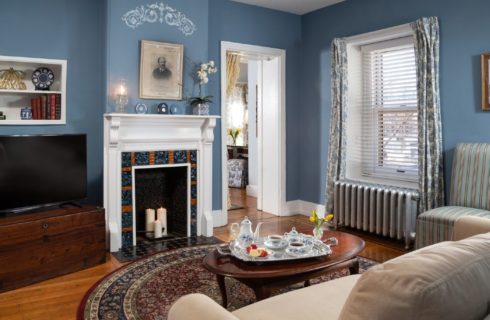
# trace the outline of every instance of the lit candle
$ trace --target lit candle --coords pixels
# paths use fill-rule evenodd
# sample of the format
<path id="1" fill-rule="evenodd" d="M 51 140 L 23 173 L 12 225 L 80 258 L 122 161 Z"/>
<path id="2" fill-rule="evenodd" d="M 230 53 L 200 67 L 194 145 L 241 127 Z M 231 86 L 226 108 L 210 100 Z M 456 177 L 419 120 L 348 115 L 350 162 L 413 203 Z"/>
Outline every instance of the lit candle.
<path id="1" fill-rule="evenodd" d="M 119 89 L 118 94 L 122 96 L 125 96 L 126 94 L 126 89 L 124 85 L 122 83 L 119 87 Z"/>
<path id="2" fill-rule="evenodd" d="M 154 231 L 155 211 L 154 209 L 146 209 L 146 230 L 147 232 L 152 231 Z"/>
<path id="3" fill-rule="evenodd" d="M 162 224 L 160 220 L 156 220 L 154 223 L 154 227 L 155 233 L 154 231 L 155 238 L 161 238 L 162 236 Z"/>
<path id="4" fill-rule="evenodd" d="M 167 212 L 166 208 L 161 207 L 157 209 L 157 216 L 159 221 L 160 219 L 163 229 L 164 227 L 163 235 L 167 236 Z"/>

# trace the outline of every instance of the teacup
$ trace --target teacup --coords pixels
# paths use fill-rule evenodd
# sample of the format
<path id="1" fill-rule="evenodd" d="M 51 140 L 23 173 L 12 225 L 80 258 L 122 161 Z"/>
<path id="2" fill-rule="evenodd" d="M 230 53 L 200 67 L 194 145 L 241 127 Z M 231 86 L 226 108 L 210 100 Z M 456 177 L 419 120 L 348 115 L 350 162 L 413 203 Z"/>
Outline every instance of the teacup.
<path id="1" fill-rule="evenodd" d="M 278 235 L 269 235 L 266 239 L 265 244 L 264 242 L 265 247 L 275 252 L 276 253 L 282 253 L 288 246 L 288 241 L 283 238 L 282 236 Z"/>
<path id="2" fill-rule="evenodd" d="M 267 237 L 267 241 L 274 242 L 279 242 L 285 238 L 281 235 L 270 235 L 268 236 Z"/>
<path id="3" fill-rule="evenodd" d="M 304 243 L 305 242 L 296 241 L 292 241 L 294 242 L 290 242 L 287 251 L 288 249 L 288 253 L 295 255 L 300 255 L 305 253 L 306 247 Z"/>

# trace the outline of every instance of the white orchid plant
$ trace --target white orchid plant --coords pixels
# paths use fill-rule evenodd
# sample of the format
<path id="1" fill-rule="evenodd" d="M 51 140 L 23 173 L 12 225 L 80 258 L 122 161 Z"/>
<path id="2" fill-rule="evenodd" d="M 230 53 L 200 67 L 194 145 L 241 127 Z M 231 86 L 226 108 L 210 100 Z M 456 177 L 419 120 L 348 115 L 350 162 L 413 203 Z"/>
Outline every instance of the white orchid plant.
<path id="1" fill-rule="evenodd" d="M 202 87 L 209 82 L 209 75 L 217 72 L 218 70 L 215 64 L 212 60 L 207 63 L 201 64 L 197 71 L 197 78 L 199 82 L 199 96 L 195 97 L 190 97 L 189 101 L 192 106 L 199 104 L 211 103 L 213 96 L 202 96 Z"/>

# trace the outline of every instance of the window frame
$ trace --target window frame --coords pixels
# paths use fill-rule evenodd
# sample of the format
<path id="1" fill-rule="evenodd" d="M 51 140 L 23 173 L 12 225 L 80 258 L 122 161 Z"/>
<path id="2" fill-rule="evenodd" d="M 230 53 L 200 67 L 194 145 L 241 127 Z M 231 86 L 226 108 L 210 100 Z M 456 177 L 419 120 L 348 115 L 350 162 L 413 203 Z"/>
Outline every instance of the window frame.
<path id="1" fill-rule="evenodd" d="M 387 41 L 395 41 L 401 38 L 413 37 L 413 30 L 409 23 L 402 25 L 345 38 L 347 51 L 347 81 L 349 85 L 347 92 L 347 103 L 346 140 L 346 161 L 345 178 L 348 180 L 387 185 L 395 187 L 418 189 L 418 176 L 399 178 L 399 174 L 395 175 L 390 175 L 380 174 L 376 176 L 368 176 L 363 174 L 361 156 L 359 145 L 362 144 L 362 138 L 363 134 L 361 128 L 362 101 L 363 95 L 362 63 L 363 57 L 361 51 L 361 47 L 375 46 Z"/>

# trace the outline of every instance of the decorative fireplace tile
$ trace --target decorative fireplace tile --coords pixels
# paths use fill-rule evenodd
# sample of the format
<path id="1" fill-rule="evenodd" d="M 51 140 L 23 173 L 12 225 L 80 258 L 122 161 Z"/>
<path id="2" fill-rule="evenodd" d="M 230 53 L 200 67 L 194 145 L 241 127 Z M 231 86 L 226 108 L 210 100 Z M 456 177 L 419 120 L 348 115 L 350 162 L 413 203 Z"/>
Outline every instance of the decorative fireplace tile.
<path id="1" fill-rule="evenodd" d="M 122 178 L 121 183 L 122 187 L 127 187 L 132 185 L 132 176 L 131 171 L 122 171 Z"/>
<path id="2" fill-rule="evenodd" d="M 122 228 L 131 228 L 132 226 L 133 221 L 132 212 L 123 212 L 122 215 Z"/>
<path id="3" fill-rule="evenodd" d="M 122 246 L 123 248 L 128 247 L 132 247 L 133 245 L 132 232 L 128 232 L 123 229 L 122 235 Z"/>
<path id="4" fill-rule="evenodd" d="M 190 153 L 190 159 L 191 163 L 195 164 L 196 162 L 197 164 L 197 151 L 195 150 L 191 150 Z"/>
<path id="5" fill-rule="evenodd" d="M 168 164 L 169 162 L 169 152 L 167 151 L 156 151 L 155 154 L 155 164 L 159 165 L 164 164 Z"/>
<path id="6" fill-rule="evenodd" d="M 191 219 L 196 219 L 197 217 L 197 206 L 193 205 L 192 207 L 191 205 Z"/>
<path id="7" fill-rule="evenodd" d="M 131 167 L 131 153 L 127 152 L 123 153 L 122 154 L 122 166 L 123 168 L 127 167 Z"/>
<path id="8" fill-rule="evenodd" d="M 134 152 L 135 165 L 149 165 L 150 163 L 150 152 Z"/>
<path id="9" fill-rule="evenodd" d="M 122 218 L 122 248 L 128 248 L 133 246 L 133 209 L 132 196 L 133 192 L 132 177 L 132 167 L 144 165 L 147 166 L 167 164 L 174 164 L 191 163 L 191 197 L 190 201 L 191 205 L 191 219 L 190 224 L 191 232 L 191 236 L 197 236 L 197 150 L 177 150 L 175 151 L 159 151 L 137 152 L 122 152 L 121 157 L 122 168 L 121 169 L 121 184 L 122 188 L 121 192 Z"/>
<path id="10" fill-rule="evenodd" d="M 180 163 L 178 164 L 190 162 L 190 159 L 187 159 L 187 151 L 175 151 L 174 154 L 174 163 Z"/>
<path id="11" fill-rule="evenodd" d="M 132 205 L 132 191 L 130 190 L 123 189 L 122 191 L 121 198 L 121 202 L 122 206 Z"/>
<path id="12" fill-rule="evenodd" d="M 197 198 L 197 185 L 191 185 L 191 198 Z"/>

